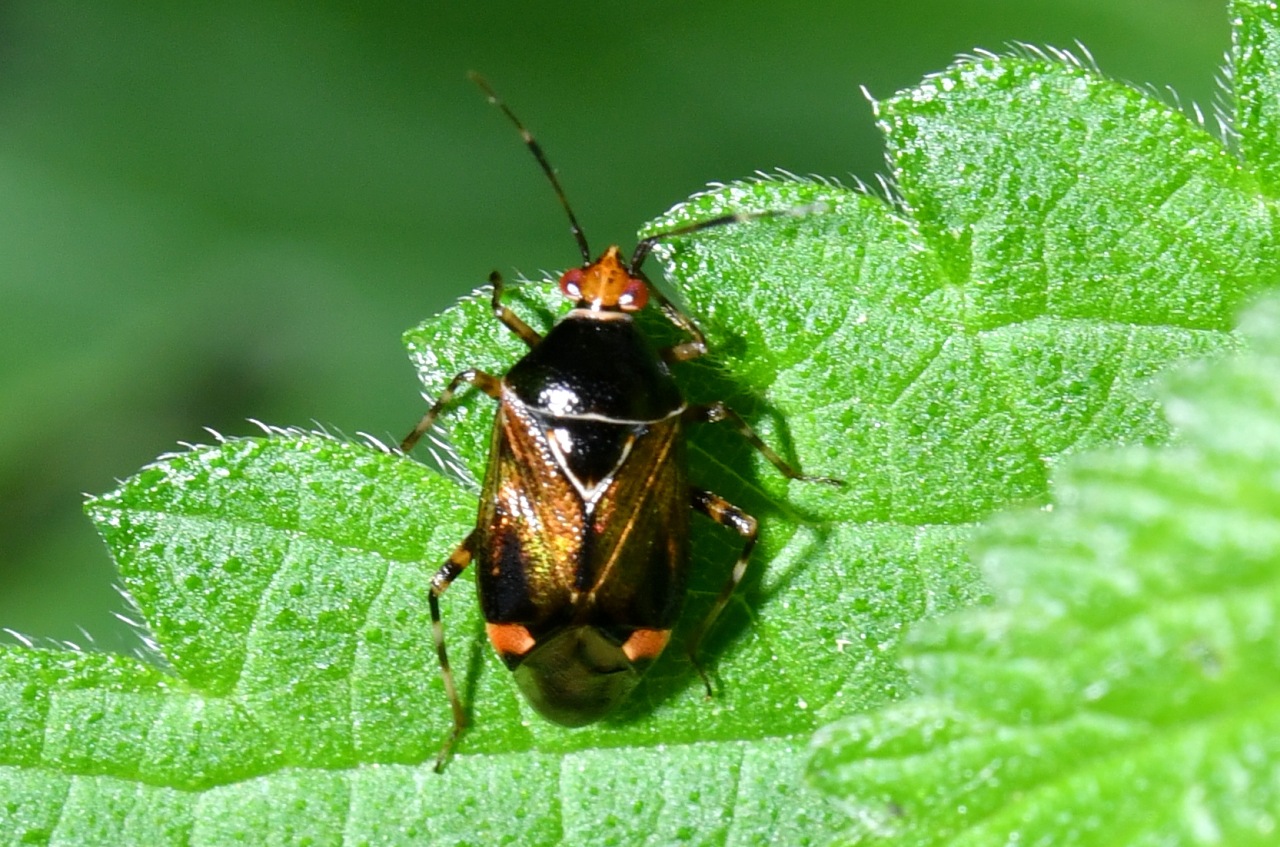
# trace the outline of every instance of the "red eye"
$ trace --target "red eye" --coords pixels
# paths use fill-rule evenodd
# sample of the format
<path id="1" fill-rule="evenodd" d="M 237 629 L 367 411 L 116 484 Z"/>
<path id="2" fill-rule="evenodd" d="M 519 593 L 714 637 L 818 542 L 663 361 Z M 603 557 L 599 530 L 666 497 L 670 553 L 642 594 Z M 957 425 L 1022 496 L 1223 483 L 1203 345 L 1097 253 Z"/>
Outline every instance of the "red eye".
<path id="1" fill-rule="evenodd" d="M 647 304 L 648 296 L 648 288 L 645 282 L 640 279 L 632 278 L 625 288 L 619 300 L 619 304 L 625 311 L 637 311 L 643 308 Z"/>
<path id="2" fill-rule="evenodd" d="M 580 284 L 582 277 L 582 269 L 578 268 L 573 268 L 563 273 L 559 281 L 559 287 L 562 293 L 566 296 L 576 300 L 581 298 Z"/>

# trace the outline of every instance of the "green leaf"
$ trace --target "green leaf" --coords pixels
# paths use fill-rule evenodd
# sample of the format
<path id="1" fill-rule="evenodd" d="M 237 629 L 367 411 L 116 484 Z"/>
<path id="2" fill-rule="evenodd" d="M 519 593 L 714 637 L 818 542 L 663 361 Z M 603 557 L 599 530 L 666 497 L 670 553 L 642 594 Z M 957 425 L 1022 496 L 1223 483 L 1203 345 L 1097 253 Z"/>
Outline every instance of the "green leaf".
<path id="1" fill-rule="evenodd" d="M 431 644 L 426 584 L 473 522 L 477 491 L 400 456 L 315 435 L 279 431 L 164 458 L 89 505 L 148 629 L 163 670 L 15 649 L 0 717 L 0 797 L 0 831 L 64 843 L 222 844 L 265 837 L 276 843 L 819 843 L 838 828 L 844 816 L 803 781 L 805 743 L 820 725 L 897 700 L 912 690 L 892 652 L 906 623 L 972 604 L 988 591 L 965 555 L 975 521 L 1010 502 L 1047 502 L 1049 471 L 1064 456 L 1098 444 L 1163 442 L 1169 429 L 1143 384 L 1169 362 L 1232 348 L 1228 315 L 1276 270 L 1270 208 L 1216 139 L 1178 112 L 1074 64 L 1029 56 L 974 59 L 876 106 L 889 140 L 901 203 L 824 182 L 784 179 L 730 185 L 697 197 L 650 225 L 646 232 L 731 211 L 811 207 L 810 214 L 772 217 L 674 240 L 660 252 L 679 298 L 706 331 L 715 359 L 678 368 L 691 400 L 725 399 L 806 472 L 844 477 L 844 489 L 787 481 L 729 429 L 707 425 L 693 435 L 690 477 L 761 518 L 762 535 L 749 576 L 705 646 L 718 691 L 708 703 L 678 643 L 665 653 L 618 716 L 577 731 L 553 727 L 532 713 L 487 645 L 466 574 L 443 599 L 446 632 L 473 721 L 444 775 L 429 770 L 451 722 Z M 406 339 L 429 396 L 468 366 L 502 374 L 522 351 L 478 295 L 409 332 Z M 722 529 L 695 521 L 692 587 L 676 641 L 711 607 L 741 543 Z M 447 418 L 442 465 L 481 479 L 493 402 L 470 391 Z M 561 311 L 550 282 L 514 291 L 507 304 L 542 329 Z M 653 316 L 645 327 L 664 340 L 672 330 Z M 54 677 L 37 672 L 43 660 L 64 669 Z M 60 745 L 36 744 L 57 729 Z"/>
<path id="2" fill-rule="evenodd" d="M 1234 82 L 1234 127 L 1239 136 L 1240 153 L 1251 166 L 1265 195 L 1274 199 L 1280 189 L 1280 24 L 1273 4 L 1267 0 L 1231 0 L 1230 7 L 1234 19 L 1232 31 L 1231 72 Z"/>
<path id="3" fill-rule="evenodd" d="M 1227 327 L 1247 292 L 1276 279 L 1272 207 L 1259 196 L 1258 180 L 1224 145 L 1188 116 L 1133 89 L 1102 78 L 1085 67 L 1031 60 L 988 59 L 962 64 L 879 106 L 878 113 L 887 133 L 899 188 L 950 277 L 981 282 L 948 296 L 954 317 L 979 327 L 996 327 L 1041 314 L 1136 327 L 1176 327 L 1191 331 Z"/>
<path id="4" fill-rule="evenodd" d="M 1167 390 L 1166 409 L 1186 440 L 1180 447 L 1086 454 L 1075 458 L 1056 475 L 1054 510 L 1005 516 L 982 534 L 977 553 L 996 602 L 913 630 L 906 653 L 925 697 L 827 727 L 816 740 L 810 775 L 821 787 L 839 797 L 857 820 L 848 842 L 904 845 L 1046 843 L 1065 845 L 1172 844 L 1275 844 L 1280 792 L 1280 659 L 1275 646 L 1280 594 L 1280 299 L 1271 299 L 1245 321 L 1255 347 L 1237 359 L 1186 371 Z"/>
<path id="5" fill-rule="evenodd" d="M 1273 474 L 1277 309 L 1273 302 L 1251 320 L 1258 356 L 1197 373 L 1168 395 L 1169 415 L 1190 443 L 1182 450 L 1141 450 L 1072 460 L 1056 477 L 1053 513 L 1004 519 L 982 538 L 978 555 L 996 604 L 913 628 L 905 660 L 924 696 L 827 727 L 816 739 L 809 778 L 851 814 L 844 843 L 973 844 L 1273 843 L 1277 802 L 1276 662 L 1270 650 L 1276 611 L 1277 526 L 1267 476 Z M 1237 3 L 1234 62 L 1241 150 L 1258 171 L 1234 165 L 1238 187 L 1266 179 L 1275 148 L 1267 113 L 1275 109 L 1274 36 L 1280 22 L 1274 3 Z M 1271 202 L 1227 197 L 1239 209 L 1251 206 L 1259 238 L 1233 267 L 1263 282 L 1274 272 L 1275 238 L 1261 238 L 1263 222 L 1275 216 Z M 1188 247 L 1172 244 L 1158 259 L 1192 249 L 1195 256 L 1222 255 L 1245 217 Z M 998 154 L 998 138 L 966 155 L 962 139 L 935 148 L 961 169 Z M 1176 280 L 1193 290 L 1212 291 L 1210 267 L 1200 265 Z M 961 219 L 944 210 L 933 215 L 939 232 L 955 231 Z M 1215 160 L 1170 142 L 1186 160 Z M 941 88 L 949 92 L 958 80 L 944 76 Z M 1170 198 L 1198 180 L 1184 180 Z M 1140 183 L 1126 193 L 1147 195 Z M 1193 222 L 1219 219 L 1206 212 Z"/>

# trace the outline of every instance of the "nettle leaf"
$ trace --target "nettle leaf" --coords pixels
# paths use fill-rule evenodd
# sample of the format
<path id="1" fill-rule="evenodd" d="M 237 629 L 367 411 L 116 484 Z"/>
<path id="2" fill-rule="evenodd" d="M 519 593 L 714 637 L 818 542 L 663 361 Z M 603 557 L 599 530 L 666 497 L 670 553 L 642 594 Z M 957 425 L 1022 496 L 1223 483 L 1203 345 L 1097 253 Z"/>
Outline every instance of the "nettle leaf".
<path id="1" fill-rule="evenodd" d="M 1275 197 L 1280 191 L 1280 22 L 1273 4 L 1262 0 L 1234 0 L 1229 4 L 1233 19 L 1230 72 L 1234 82 L 1234 126 L 1239 135 L 1239 147 L 1268 197 Z"/>
<path id="2" fill-rule="evenodd" d="M 1280 669 L 1274 646 L 1280 591 L 1280 525 L 1275 488 L 1280 450 L 1280 303 L 1272 299 L 1245 320 L 1254 350 L 1238 359 L 1186 372 L 1164 391 L 1166 413 L 1186 443 L 1178 449 L 1135 448 L 1072 458 L 1055 474 L 1053 511 L 1002 517 L 981 534 L 976 553 L 995 603 L 912 627 L 904 659 L 922 696 L 835 723 L 815 737 L 809 777 L 852 817 L 840 843 L 912 845 L 1275 843 L 1280 794 Z M 1275 81 L 1280 78 L 1280 14 L 1271 2 L 1237 2 L 1233 58 L 1240 149 L 1252 168 L 1235 163 L 1239 185 L 1267 192 L 1275 159 Z M 1264 242 L 1234 267 L 1265 281 L 1276 251 Z M 1202 265 L 1178 280 L 1193 290 L 1214 290 Z M 1274 203 L 1257 196 L 1254 219 L 1274 216 Z M 1188 159 L 1194 152 L 1170 141 L 1170 150 Z M 1224 250 L 1201 243 L 1195 255 Z M 948 90 L 959 81 L 944 75 L 941 86 Z M 1179 192 L 1199 181 L 1184 178 Z"/>
<path id="3" fill-rule="evenodd" d="M 906 652 L 924 696 L 877 713 L 848 719 L 819 733 L 810 772 L 818 785 L 840 797 L 856 821 L 848 842 L 905 845 L 1048 843 L 1059 845 L 1188 844 L 1275 844 L 1280 792 L 1280 654 L 1275 647 L 1280 608 L 1280 299 L 1271 299 L 1245 319 L 1254 349 L 1234 360 L 1183 372 L 1167 391 L 1166 409 L 1185 439 L 1178 448 L 1139 448 L 1078 456 L 1057 472 L 1054 511 L 1017 514 L 996 520 L 981 536 L 977 555 L 996 598 L 990 607 L 971 610 L 913 629 Z"/>
<path id="4" fill-rule="evenodd" d="M 484 465 L 493 402 L 476 392 L 463 394 L 442 427 L 444 476 L 402 456 L 317 435 L 282 431 L 165 457 L 89 506 L 155 644 L 156 667 L 135 660 L 5 647 L 0 659 L 0 827 L 18 842 L 190 844 L 253 842 L 321 844 L 818 843 L 846 824 L 844 813 L 804 781 L 807 740 L 823 724 L 897 701 L 913 689 L 892 651 L 909 622 L 973 604 L 989 591 L 965 554 L 976 521 L 1008 503 L 1047 503 L 1051 470 L 1063 456 L 1101 445 L 1164 442 L 1170 430 L 1144 383 L 1170 362 L 1233 348 L 1229 318 L 1243 298 L 1276 275 L 1272 212 L 1253 177 L 1205 130 L 1180 112 L 1070 62 L 1030 55 L 969 60 L 877 106 L 902 196 L 895 202 L 832 184 L 788 178 L 730 185 L 695 197 L 646 228 L 646 233 L 728 211 L 806 207 L 809 214 L 771 217 L 675 240 L 660 252 L 676 296 L 706 331 L 715 357 L 677 370 L 692 400 L 725 399 L 806 472 L 845 478 L 844 489 L 785 480 L 730 429 L 708 424 L 694 433 L 690 477 L 762 518 L 762 537 L 747 580 L 704 647 L 719 691 L 708 703 L 679 643 L 668 650 L 621 713 L 595 726 L 567 731 L 534 716 L 485 642 L 469 574 L 443 600 L 450 651 L 474 720 L 443 776 L 430 769 L 451 722 L 431 644 L 426 583 L 473 523 L 477 489 Z M 430 397 L 465 367 L 504 373 L 524 347 L 495 321 L 481 292 L 405 336 Z M 693 585 L 676 641 L 710 608 L 741 545 L 729 532 L 695 519 Z M 564 310 L 547 282 L 522 285 L 506 302 L 541 329 Z M 670 328 L 651 318 L 655 339 L 671 339 Z"/>

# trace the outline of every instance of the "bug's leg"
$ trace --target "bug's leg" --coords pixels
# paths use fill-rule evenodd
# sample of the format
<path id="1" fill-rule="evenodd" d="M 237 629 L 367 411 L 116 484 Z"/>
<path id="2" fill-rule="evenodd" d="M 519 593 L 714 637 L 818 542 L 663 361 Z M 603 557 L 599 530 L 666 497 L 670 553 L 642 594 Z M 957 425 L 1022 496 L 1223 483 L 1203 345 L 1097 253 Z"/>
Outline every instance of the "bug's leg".
<path id="1" fill-rule="evenodd" d="M 495 271 L 489 275 L 489 280 L 493 289 L 491 302 L 495 317 L 522 340 L 531 348 L 537 345 L 541 340 L 541 336 L 501 302 L 502 293 L 505 287 L 504 281 L 500 273 Z"/>
<path id="2" fill-rule="evenodd" d="M 438 657 L 445 689 L 452 709 L 454 726 L 437 757 L 434 769 L 437 773 L 441 772 L 448 757 L 466 725 L 466 717 L 447 655 L 442 621 L 439 605 L 439 597 L 470 563 L 473 556 L 471 548 L 474 531 L 454 551 L 433 577 L 430 584 L 429 605 L 432 623 L 432 634 Z"/>
<path id="3" fill-rule="evenodd" d="M 697 658 L 697 652 L 703 638 L 721 613 L 744 576 L 757 536 L 758 524 L 755 518 L 716 494 L 702 489 L 691 489 L 692 507 L 718 524 L 731 528 L 743 538 L 744 544 L 729 580 L 722 589 L 708 614 L 692 632 L 687 643 L 688 655 L 704 684 L 707 697 L 711 697 L 713 692 L 710 679 Z"/>
<path id="4" fill-rule="evenodd" d="M 654 300 L 665 317 L 679 329 L 691 336 L 691 340 L 665 348 L 661 352 L 662 357 L 668 364 L 680 361 L 687 361 L 701 357 L 707 353 L 705 338 L 699 327 L 686 315 L 682 312 L 653 285 L 649 283 L 649 297 Z"/>
<path id="5" fill-rule="evenodd" d="M 685 419 L 691 422 L 717 423 L 727 421 L 786 478 L 811 482 L 818 482 L 830 485 L 843 486 L 845 481 L 832 478 L 805 475 L 787 462 L 761 439 L 751 428 L 742 417 L 721 401 L 709 404 L 689 406 L 684 413 Z"/>
<path id="6" fill-rule="evenodd" d="M 448 384 L 438 399 L 424 415 L 417 425 L 401 442 L 400 449 L 402 453 L 409 453 L 420 439 L 431 427 L 443 409 L 451 401 L 461 383 L 468 382 L 495 399 L 499 397 L 501 389 L 500 379 L 482 371 L 469 369 L 456 375 Z"/>

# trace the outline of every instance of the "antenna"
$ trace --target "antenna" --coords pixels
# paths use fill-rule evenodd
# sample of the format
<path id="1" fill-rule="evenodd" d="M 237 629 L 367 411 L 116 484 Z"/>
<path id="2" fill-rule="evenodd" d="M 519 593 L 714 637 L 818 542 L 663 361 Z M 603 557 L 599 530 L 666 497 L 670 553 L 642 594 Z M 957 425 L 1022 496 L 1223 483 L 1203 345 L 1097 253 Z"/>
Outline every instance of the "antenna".
<path id="1" fill-rule="evenodd" d="M 638 272 L 639 268 L 656 244 L 664 239 L 686 235 L 703 230 L 735 223 L 747 222 L 761 219 L 784 216 L 802 217 L 815 212 L 829 210 L 831 203 L 824 201 L 818 202 L 796 207 L 749 212 L 728 213 L 712 218 L 683 225 L 651 235 L 639 241 L 631 257 L 630 268 L 633 272 Z"/>
<path id="2" fill-rule="evenodd" d="M 537 141 L 510 108 L 503 102 L 485 79 L 476 72 L 469 72 L 469 78 L 479 86 L 491 103 L 497 106 L 516 127 L 520 132 L 524 142 L 551 183 L 555 193 L 569 220 L 571 231 L 582 253 L 584 265 L 592 263 L 592 256 L 582 229 L 575 216 L 555 172 Z"/>

